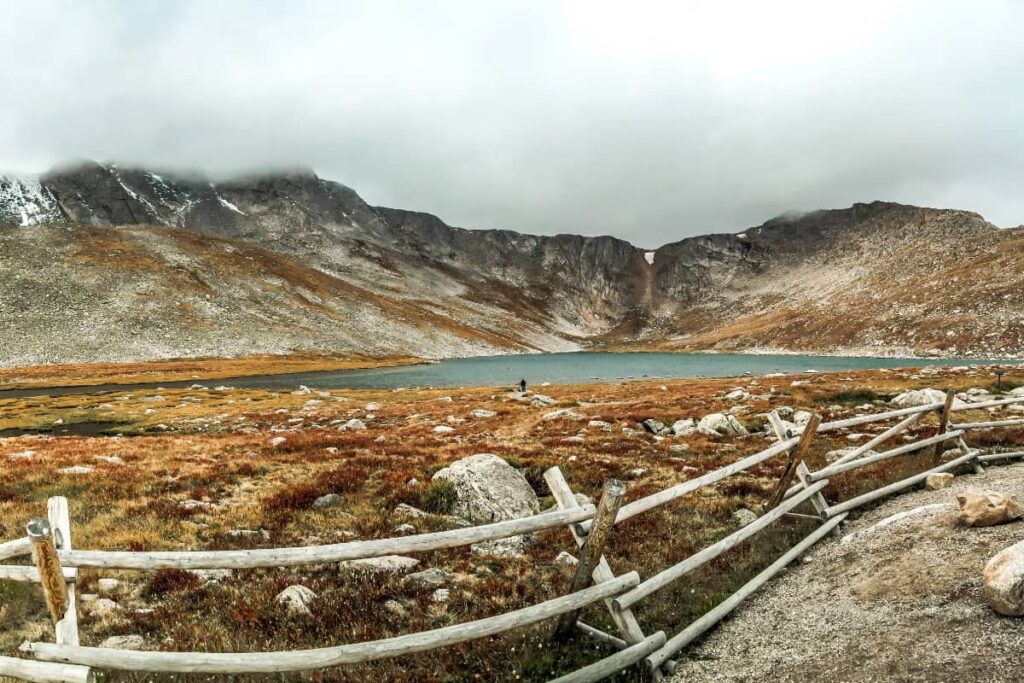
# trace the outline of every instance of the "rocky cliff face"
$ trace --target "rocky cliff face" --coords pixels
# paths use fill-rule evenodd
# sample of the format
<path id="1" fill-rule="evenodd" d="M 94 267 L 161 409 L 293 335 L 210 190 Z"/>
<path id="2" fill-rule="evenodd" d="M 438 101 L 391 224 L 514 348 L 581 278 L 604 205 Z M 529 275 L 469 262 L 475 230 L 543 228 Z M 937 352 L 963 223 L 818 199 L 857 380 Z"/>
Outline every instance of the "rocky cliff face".
<path id="1" fill-rule="evenodd" d="M 764 349 L 880 353 L 898 351 L 985 355 L 1024 352 L 1020 231 L 999 231 L 975 214 L 880 203 L 778 218 L 741 232 L 688 238 L 648 253 L 613 237 L 535 236 L 504 230 L 469 230 L 452 227 L 430 214 L 370 206 L 352 189 L 302 170 L 216 182 L 194 175 L 155 172 L 87 162 L 58 169 L 36 179 L 0 178 L 0 316 L 6 328 L 3 363 L 128 358 L 314 349 L 437 356 L 536 350 L 564 350 L 606 344 L 676 349 Z M 79 332 L 87 328 L 104 342 L 92 344 Z"/>

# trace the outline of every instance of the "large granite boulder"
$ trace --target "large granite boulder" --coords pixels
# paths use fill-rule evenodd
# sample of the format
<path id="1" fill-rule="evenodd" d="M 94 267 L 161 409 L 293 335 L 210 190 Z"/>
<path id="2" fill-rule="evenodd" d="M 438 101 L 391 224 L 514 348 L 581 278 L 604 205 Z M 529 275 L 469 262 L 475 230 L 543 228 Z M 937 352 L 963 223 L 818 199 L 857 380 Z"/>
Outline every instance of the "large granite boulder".
<path id="1" fill-rule="evenodd" d="M 452 513 L 475 524 L 484 524 L 529 516 L 537 513 L 539 509 L 538 497 L 522 474 L 498 456 L 491 454 L 476 454 L 453 463 L 434 474 L 431 481 L 449 481 L 454 488 L 455 498 Z"/>

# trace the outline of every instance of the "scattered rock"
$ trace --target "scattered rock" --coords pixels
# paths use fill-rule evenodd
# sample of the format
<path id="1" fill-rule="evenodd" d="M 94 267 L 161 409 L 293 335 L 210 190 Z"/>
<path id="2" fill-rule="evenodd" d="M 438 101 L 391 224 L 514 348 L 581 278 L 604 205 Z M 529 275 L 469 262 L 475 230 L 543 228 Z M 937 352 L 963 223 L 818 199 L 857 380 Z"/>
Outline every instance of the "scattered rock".
<path id="1" fill-rule="evenodd" d="M 612 426 L 610 423 L 600 420 L 589 420 L 587 427 L 593 428 L 600 429 L 607 432 L 611 432 Z"/>
<path id="2" fill-rule="evenodd" d="M 686 444 L 674 444 L 668 447 L 669 452 L 675 454 L 681 454 L 686 453 L 690 451 L 690 447 Z"/>
<path id="3" fill-rule="evenodd" d="M 433 602 L 438 603 L 445 603 L 449 601 L 450 597 L 450 589 L 440 588 L 433 592 L 431 598 Z"/>
<path id="4" fill-rule="evenodd" d="M 187 499 L 178 502 L 178 507 L 183 510 L 188 511 L 202 510 L 210 507 L 212 505 L 208 502 L 191 499 Z"/>
<path id="5" fill-rule="evenodd" d="M 269 445 L 272 447 L 277 447 L 282 445 L 288 440 L 282 436 L 277 436 L 269 440 Z"/>
<path id="6" fill-rule="evenodd" d="M 968 491 L 956 497 L 960 508 L 958 520 L 962 525 L 970 527 L 980 527 L 996 525 L 1016 520 L 1024 516 L 1024 509 L 1014 500 L 1002 494 L 995 492 Z"/>
<path id="7" fill-rule="evenodd" d="M 228 531 L 228 535 L 234 538 L 257 538 L 265 541 L 270 539 L 270 532 L 263 529 L 257 529 L 253 530 L 247 529 L 233 529 Z"/>
<path id="8" fill-rule="evenodd" d="M 701 419 L 697 426 L 698 431 L 705 434 L 712 435 L 745 435 L 748 433 L 746 429 L 734 416 L 721 413 L 713 413 Z"/>
<path id="9" fill-rule="evenodd" d="M 566 551 L 561 551 L 556 557 L 554 561 L 556 564 L 573 567 L 578 565 L 578 559 L 574 556 Z"/>
<path id="10" fill-rule="evenodd" d="M 438 425 L 433 428 L 433 433 L 438 434 L 446 434 L 454 432 L 455 430 L 454 428 L 446 425 Z"/>
<path id="11" fill-rule="evenodd" d="M 342 500 L 341 496 L 337 494 L 331 493 L 319 497 L 313 502 L 312 507 L 315 509 L 326 509 L 334 507 L 341 504 Z"/>
<path id="12" fill-rule="evenodd" d="M 535 394 L 531 401 L 531 405 L 538 407 L 544 407 L 553 405 L 556 403 L 555 399 L 545 395 L 539 394 Z"/>
<path id="13" fill-rule="evenodd" d="M 674 422 L 671 428 L 673 432 L 676 436 L 683 436 L 691 434 L 697 429 L 696 422 L 692 419 L 681 419 Z"/>
<path id="14" fill-rule="evenodd" d="M 494 411 L 483 409 L 478 409 L 470 411 L 469 415 L 474 418 L 484 419 L 489 418 L 495 417 L 497 413 Z"/>
<path id="15" fill-rule="evenodd" d="M 542 419 L 544 420 L 567 419 L 581 419 L 581 415 L 570 409 L 566 408 L 553 411 L 545 414 Z"/>
<path id="16" fill-rule="evenodd" d="M 724 400 L 747 400 L 750 398 L 750 394 L 742 389 L 736 388 L 724 395 Z"/>
<path id="17" fill-rule="evenodd" d="M 394 527 L 394 532 L 400 534 L 416 534 L 416 529 L 413 525 L 406 523 L 402 523 Z"/>
<path id="18" fill-rule="evenodd" d="M 922 406 L 937 403 L 944 403 L 946 399 L 946 393 L 939 390 L 930 388 L 915 390 L 910 390 L 902 393 L 893 398 L 890 402 L 893 406 L 906 407 Z M 961 399 L 954 399 L 953 405 L 961 407 L 966 405 Z"/>
<path id="19" fill-rule="evenodd" d="M 1001 551 L 991 558 L 984 568 L 982 577 L 984 595 L 989 604 L 997 613 L 1007 616 L 1024 616 L 1024 540 Z"/>
<path id="20" fill-rule="evenodd" d="M 339 427 L 339 431 L 346 431 L 350 430 L 355 431 L 362 431 L 368 429 L 364 421 L 356 418 L 352 418 Z"/>
<path id="21" fill-rule="evenodd" d="M 113 578 L 100 578 L 97 583 L 99 592 L 102 594 L 107 595 L 115 593 L 120 585 L 120 581 Z"/>
<path id="22" fill-rule="evenodd" d="M 99 647 L 105 649 L 128 650 L 141 650 L 144 645 L 144 637 L 137 635 L 123 635 L 119 636 L 111 636 L 102 641 Z"/>
<path id="23" fill-rule="evenodd" d="M 371 573 L 404 573 L 412 570 L 420 564 L 419 560 L 410 557 L 394 555 L 372 558 L 367 558 L 343 561 L 339 563 L 339 569 Z"/>
<path id="24" fill-rule="evenodd" d="M 949 473 L 935 473 L 927 476 L 925 482 L 926 487 L 930 490 L 936 490 L 948 488 L 953 485 L 954 475 Z"/>
<path id="25" fill-rule="evenodd" d="M 290 614 L 305 615 L 311 615 L 310 606 L 317 597 L 316 593 L 307 587 L 302 585 L 293 585 L 288 587 L 276 596 L 275 600 L 277 603 L 285 606 Z"/>
<path id="26" fill-rule="evenodd" d="M 745 526 L 757 520 L 758 516 L 756 513 L 746 508 L 741 508 L 734 511 L 732 515 L 733 520 L 740 526 Z"/>
<path id="27" fill-rule="evenodd" d="M 425 570 L 411 574 L 406 577 L 406 581 L 426 587 L 434 587 L 441 586 L 451 581 L 453 577 L 451 573 L 439 568 L 430 568 Z"/>
<path id="28" fill-rule="evenodd" d="M 653 419 L 646 419 L 641 422 L 640 425 L 646 431 L 653 434 L 659 434 L 670 431 L 663 422 Z"/>
<path id="29" fill-rule="evenodd" d="M 832 463 L 855 451 L 855 448 L 842 448 L 844 449 L 833 450 L 826 453 L 825 456 L 826 462 Z M 873 450 L 869 450 L 864 453 L 862 457 L 865 457 L 877 454 L 877 452 Z"/>
<path id="30" fill-rule="evenodd" d="M 394 511 L 394 515 L 404 516 L 415 519 L 420 519 L 429 517 L 431 514 L 424 511 L 404 503 L 397 505 Z"/>
<path id="31" fill-rule="evenodd" d="M 88 466 L 77 465 L 59 469 L 58 472 L 62 474 L 75 475 L 84 475 L 93 472 L 93 468 Z"/>
<path id="32" fill-rule="evenodd" d="M 404 606 L 399 602 L 395 600 L 387 600 L 384 604 L 385 611 L 392 615 L 400 618 L 404 618 L 408 616 L 408 613 Z"/>
<path id="33" fill-rule="evenodd" d="M 431 481 L 449 481 L 453 485 L 456 499 L 453 508 L 454 514 L 476 524 L 483 524 L 533 515 L 539 510 L 539 500 L 522 473 L 494 454 L 477 454 L 453 463 L 434 474 Z"/>

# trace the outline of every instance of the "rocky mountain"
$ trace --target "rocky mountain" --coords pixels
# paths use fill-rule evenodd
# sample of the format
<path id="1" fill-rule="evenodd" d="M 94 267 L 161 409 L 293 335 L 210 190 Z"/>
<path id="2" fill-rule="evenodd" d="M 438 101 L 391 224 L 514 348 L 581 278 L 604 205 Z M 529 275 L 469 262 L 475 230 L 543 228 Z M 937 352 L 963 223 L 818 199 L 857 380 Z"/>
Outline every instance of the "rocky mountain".
<path id="1" fill-rule="evenodd" d="M 415 354 L 428 357 L 608 346 L 688 350 L 725 349 L 968 355 L 1024 354 L 1023 231 L 997 229 L 973 213 L 879 203 L 778 218 L 740 232 L 692 237 L 647 252 L 613 237 L 533 236 L 506 230 L 470 230 L 452 227 L 433 215 L 368 205 L 353 189 L 300 170 L 214 182 L 196 174 L 164 173 L 85 162 L 57 169 L 37 178 L 0 177 L 0 315 L 5 364 L 317 350 Z"/>

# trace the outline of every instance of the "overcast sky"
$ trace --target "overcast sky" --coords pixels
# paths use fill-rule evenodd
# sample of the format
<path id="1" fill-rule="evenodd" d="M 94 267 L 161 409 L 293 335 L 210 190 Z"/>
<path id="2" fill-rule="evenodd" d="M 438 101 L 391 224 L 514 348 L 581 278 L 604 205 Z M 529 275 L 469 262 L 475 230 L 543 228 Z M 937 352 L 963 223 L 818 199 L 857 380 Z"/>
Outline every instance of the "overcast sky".
<path id="1" fill-rule="evenodd" d="M 1000 226 L 1024 224 L 1024 2 L 1003 1 L 711 2 L 494 1 L 310 2 L 0 0 L 0 170 L 35 173 L 68 159 L 87 158 L 223 174 L 262 167 L 303 165 L 354 188 L 372 203 L 429 211 L 458 226 L 617 235 L 650 247 L 691 234 L 740 230 L 786 211 L 838 207 L 875 199 L 976 210 Z"/>

